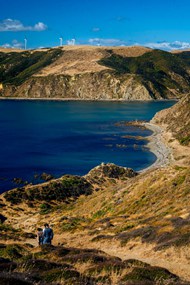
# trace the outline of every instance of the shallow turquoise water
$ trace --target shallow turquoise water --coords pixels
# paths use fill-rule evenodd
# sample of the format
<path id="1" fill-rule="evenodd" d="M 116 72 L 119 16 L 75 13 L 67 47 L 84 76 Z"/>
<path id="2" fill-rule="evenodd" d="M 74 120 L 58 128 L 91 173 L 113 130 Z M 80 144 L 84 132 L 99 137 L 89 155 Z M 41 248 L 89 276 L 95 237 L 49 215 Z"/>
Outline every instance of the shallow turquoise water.
<path id="1" fill-rule="evenodd" d="M 175 103 L 171 101 L 147 102 L 76 102 L 54 101 L 30 101 L 2 100 L 0 103 L 0 192 L 16 187 L 11 180 L 15 177 L 20 177 L 31 182 L 36 183 L 34 176 L 43 172 L 50 173 L 58 177 L 64 174 L 71 174 L 84 175 L 92 168 L 102 162 L 111 162 L 123 166 L 131 167 L 136 170 L 142 169 L 148 166 L 154 162 L 156 158 L 146 147 L 146 141 L 140 141 L 133 138 L 125 138 L 126 135 L 139 136 L 146 136 L 150 134 L 150 131 L 128 126 L 117 126 L 114 124 L 121 121 L 140 120 L 150 120 L 158 110 L 172 106 Z"/>

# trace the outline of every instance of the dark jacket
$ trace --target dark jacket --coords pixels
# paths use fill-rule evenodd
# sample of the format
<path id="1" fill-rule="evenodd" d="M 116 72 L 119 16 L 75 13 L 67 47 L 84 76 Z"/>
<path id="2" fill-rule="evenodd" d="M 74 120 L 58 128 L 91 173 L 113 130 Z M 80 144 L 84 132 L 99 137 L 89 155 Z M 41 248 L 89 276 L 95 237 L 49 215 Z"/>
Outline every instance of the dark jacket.
<path id="1" fill-rule="evenodd" d="M 45 228 L 43 232 L 43 244 L 51 244 L 51 240 L 53 239 L 53 230 L 50 228 Z"/>

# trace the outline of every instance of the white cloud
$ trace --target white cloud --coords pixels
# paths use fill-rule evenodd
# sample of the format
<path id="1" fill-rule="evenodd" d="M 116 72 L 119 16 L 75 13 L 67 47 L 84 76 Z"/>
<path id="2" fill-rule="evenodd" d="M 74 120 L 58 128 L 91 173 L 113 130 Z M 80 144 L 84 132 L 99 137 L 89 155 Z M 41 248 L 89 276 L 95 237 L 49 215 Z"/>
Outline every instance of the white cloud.
<path id="1" fill-rule="evenodd" d="M 113 38 L 109 39 L 103 38 L 90 38 L 88 41 L 88 43 L 92 45 L 107 46 L 142 46 L 149 47 L 153 49 L 159 49 L 168 51 L 177 50 L 190 49 L 190 42 L 177 41 L 169 42 L 165 41 L 159 42 L 153 42 L 143 43 L 145 44 L 134 42 L 134 43 L 130 41 L 125 41 L 118 39 Z"/>
<path id="2" fill-rule="evenodd" d="M 18 49 L 22 49 L 24 47 L 24 43 L 20 42 L 16 40 L 14 40 L 10 43 L 6 43 L 1 46 L 1 47 L 6 48 L 13 48 L 14 50 L 14 48 Z"/>
<path id="3" fill-rule="evenodd" d="M 26 31 L 43 31 L 47 29 L 47 27 L 44 23 L 40 22 L 39 22 L 33 26 L 25 26 L 21 21 L 13 19 L 7 19 L 0 21 L 0 32 L 13 31 L 11 32 Z"/>
<path id="4" fill-rule="evenodd" d="M 189 49 L 190 47 L 190 43 L 186 42 L 176 41 L 172 42 L 168 42 L 164 41 L 165 42 L 147 43 L 142 45 L 155 49 L 161 49 L 170 51 L 171 50 L 176 50 L 180 49 L 178 50 Z"/>
<path id="5" fill-rule="evenodd" d="M 3 48 L 12 48 L 10 44 L 8 43 L 6 43 L 0 46 Z"/>
<path id="6" fill-rule="evenodd" d="M 115 17 L 115 20 L 119 22 L 127 20 L 126 19 L 126 17 L 122 16 L 119 16 Z"/>
<path id="7" fill-rule="evenodd" d="M 110 39 L 96 38 L 92 38 L 88 40 L 89 43 L 93 45 L 97 45 L 110 46 L 112 45 L 117 46 L 123 45 L 125 44 L 122 40 L 118 39 Z"/>
<path id="8" fill-rule="evenodd" d="M 47 27 L 44 23 L 40 22 L 38 22 L 38 23 L 33 26 L 35 27 L 30 27 L 33 29 L 31 30 L 38 31 L 43 31 L 47 29 Z"/>
<path id="9" fill-rule="evenodd" d="M 96 27 L 95 27 L 91 30 L 94 32 L 99 32 L 100 30 L 100 28 Z"/>

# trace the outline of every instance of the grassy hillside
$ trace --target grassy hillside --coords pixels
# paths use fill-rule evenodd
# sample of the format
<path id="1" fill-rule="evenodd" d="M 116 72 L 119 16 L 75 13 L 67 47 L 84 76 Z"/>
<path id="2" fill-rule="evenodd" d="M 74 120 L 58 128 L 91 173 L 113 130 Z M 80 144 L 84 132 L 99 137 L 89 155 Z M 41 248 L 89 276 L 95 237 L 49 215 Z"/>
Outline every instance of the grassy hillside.
<path id="1" fill-rule="evenodd" d="M 175 166 L 167 169 L 153 171 L 123 180 L 110 178 L 105 181 L 100 181 L 101 189 L 87 196 L 83 195 L 77 199 L 64 201 L 47 200 L 44 195 L 43 201 L 39 200 L 32 201 L 25 199 L 14 205 L 14 199 L 9 200 L 10 196 L 4 197 L 9 199 L 4 202 L 3 210 L 8 219 L 1 227 L 1 242 L 0 249 L 1 257 L 6 258 L 13 262 L 9 275 L 0 275 L 5 278 L 27 278 L 33 283 L 38 276 L 38 281 L 46 281 L 48 285 L 56 281 L 60 284 L 125 284 L 176 285 L 190 283 L 181 281 L 175 275 L 162 268 L 154 267 L 136 260 L 128 260 L 130 256 L 136 256 L 136 259 L 147 260 L 146 253 L 150 257 L 158 260 L 158 266 L 165 267 L 172 259 L 176 260 L 176 268 L 172 272 L 179 275 L 181 263 L 189 262 L 184 256 L 189 254 L 190 232 L 190 226 L 189 204 L 190 194 L 189 181 L 190 173 L 188 167 L 179 167 Z M 45 221 L 50 221 L 55 233 L 55 239 L 53 243 L 56 247 L 48 248 L 33 248 L 29 243 L 37 245 L 31 233 L 35 233 L 36 226 L 42 226 Z M 24 250 L 22 245 L 11 245 L 12 241 L 16 243 L 24 244 Z M 1 263 L 5 267 L 5 261 L 1 259 Z M 160 258 L 164 255 L 164 264 Z M 8 240 L 9 247 L 4 245 Z M 37 193 L 37 187 L 33 191 Z M 62 243 L 64 246 L 56 246 Z M 43 188 L 39 188 L 40 193 Z"/>
<path id="2" fill-rule="evenodd" d="M 172 108 L 168 110 L 164 110 L 158 113 L 153 120 L 153 121 L 162 125 L 165 125 L 166 129 L 172 132 L 173 136 L 178 139 L 181 144 L 185 145 L 189 145 L 190 143 L 190 94 L 188 94 Z"/>
<path id="3" fill-rule="evenodd" d="M 42 51 L 6 52 L 0 51 L 0 86 L 1 96 L 31 97 L 43 97 L 95 99 L 101 98 L 106 99 L 143 99 L 174 98 L 179 97 L 190 92 L 190 52 L 172 53 L 159 50 L 152 50 L 140 47 L 127 47 L 113 48 L 76 46 L 70 47 L 47 49 Z"/>
<path id="4" fill-rule="evenodd" d="M 110 56 L 103 59 L 98 62 L 101 64 L 114 69 L 118 75 L 125 74 L 137 74 L 138 78 L 154 97 L 154 93 L 151 84 L 152 84 L 155 89 L 164 96 L 167 94 L 167 89 L 178 89 L 180 93 L 185 91 L 187 86 L 189 86 L 190 82 L 190 76 L 188 72 L 188 68 L 190 67 L 190 52 L 175 54 L 159 50 L 153 50 L 142 55 L 138 57 L 126 57 L 119 55 L 115 54 L 110 50 Z M 181 81 L 185 82 L 185 86 L 182 86 Z"/>
<path id="5" fill-rule="evenodd" d="M 46 51 L 34 51 L 16 52 L 12 52 L 6 53 L 0 52 L 0 83 L 6 84 L 19 85 L 21 84 L 34 74 L 50 64 L 54 61 L 62 54 L 62 50 L 57 48 L 58 49 L 50 49 Z"/>
<path id="6" fill-rule="evenodd" d="M 85 178 L 77 176 L 66 175 L 61 178 L 48 183 L 41 184 L 40 186 L 27 187 L 27 188 L 22 187 L 15 190 L 9 191 L 5 193 L 6 200 L 11 202 L 15 204 L 21 203 L 24 199 L 29 202 L 34 201 L 44 201 L 44 200 L 48 202 L 53 200 L 54 201 L 69 201 L 70 198 L 75 199 L 81 195 L 90 195 L 93 189 L 91 185 Z"/>
<path id="7" fill-rule="evenodd" d="M 133 259 L 129 259 L 123 261 L 119 258 L 107 254 L 99 250 L 71 248 L 60 246 L 55 247 L 51 246 L 46 246 L 36 249 L 38 250 L 33 249 L 33 254 L 31 254 L 31 248 L 27 245 L 24 246 L 13 244 L 11 245 L 4 245 L 0 250 L 2 258 L 0 260 L 0 279 L 2 285 L 8 284 L 21 285 L 43 285 L 47 284 L 66 285 L 110 285 L 114 284 L 127 285 L 165 285 L 169 284 L 174 285 L 189 285 L 190 283 L 181 281 L 179 277 L 165 269 L 160 267 L 152 266 L 147 263 Z"/>

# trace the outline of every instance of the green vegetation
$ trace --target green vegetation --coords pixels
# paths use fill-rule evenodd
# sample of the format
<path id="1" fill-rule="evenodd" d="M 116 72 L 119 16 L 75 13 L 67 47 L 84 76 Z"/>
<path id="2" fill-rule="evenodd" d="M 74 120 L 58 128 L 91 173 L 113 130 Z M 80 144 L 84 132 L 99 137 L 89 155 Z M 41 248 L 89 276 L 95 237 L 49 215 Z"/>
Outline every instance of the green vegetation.
<path id="1" fill-rule="evenodd" d="M 51 282 L 59 280 L 66 280 L 75 278 L 79 278 L 80 274 L 77 271 L 73 270 L 64 270 L 58 269 L 54 269 L 50 271 L 47 271 L 49 272 L 44 274 L 44 280 L 48 282 Z"/>
<path id="2" fill-rule="evenodd" d="M 107 213 L 106 209 L 103 209 L 99 210 L 92 215 L 92 219 L 96 219 L 102 217 Z"/>
<path id="3" fill-rule="evenodd" d="M 66 220 L 62 223 L 61 230 L 64 231 L 72 231 L 80 227 L 81 229 L 82 225 L 81 224 L 86 221 L 85 220 L 84 218 L 77 217 L 73 217 L 68 220 Z"/>
<path id="4" fill-rule="evenodd" d="M 6 240 L 12 239 L 17 240 L 19 240 L 21 235 L 21 231 L 12 227 L 11 225 L 0 223 L 0 227 L 1 239 Z"/>
<path id="5" fill-rule="evenodd" d="M 183 283 L 178 277 L 162 267 L 154 267 L 144 262 L 134 259 L 122 260 L 118 257 L 110 256 L 102 251 L 94 249 L 69 248 L 61 246 L 44 245 L 40 247 L 38 252 L 32 253 L 33 250 L 23 246 L 14 244 L 0 246 L 1 250 L 3 248 L 4 252 L 1 252 L 0 269 L 0 280 L 4 282 L 3 284 L 55 284 L 75 285 L 84 284 L 104 285 L 119 284 L 129 284 L 133 285 L 138 284 L 164 285 L 169 284 L 175 285 L 190 284 L 187 282 Z M 23 283 L 26 279 L 28 283 Z"/>
<path id="6" fill-rule="evenodd" d="M 12 260 L 19 259 L 24 255 L 26 255 L 28 252 L 23 246 L 15 244 L 11 244 L 9 245 L 1 246 L 0 249 L 0 256 L 4 258 L 8 258 Z"/>
<path id="7" fill-rule="evenodd" d="M 65 201 L 69 202 L 72 201 L 81 195 L 90 195 L 93 189 L 91 185 L 85 178 L 78 176 L 65 175 L 60 179 L 55 180 L 49 183 L 35 186 L 27 188 L 18 188 L 15 190 L 10 191 L 5 193 L 5 199 L 10 202 L 16 204 L 21 203 L 23 199 L 26 201 L 36 201 L 34 200 L 50 202 L 54 200 L 61 201 Z M 41 210 L 46 212 L 51 208 L 47 208 L 47 204 L 41 204 Z"/>
<path id="8" fill-rule="evenodd" d="M 6 200 L 12 203 L 17 204 L 21 202 L 22 200 L 23 195 L 22 195 L 24 191 L 23 189 L 25 188 L 18 188 L 14 190 L 9 192 L 6 192 L 5 196 Z"/>
<path id="9" fill-rule="evenodd" d="M 179 185 L 183 184 L 184 180 L 185 182 L 186 176 L 184 175 L 180 176 L 179 176 L 175 179 L 174 180 L 173 185 L 176 186 L 181 186 Z"/>
<path id="10" fill-rule="evenodd" d="M 179 138 L 180 143 L 183 145 L 188 145 L 190 142 L 190 136 L 185 136 L 187 137 Z"/>
<path id="11" fill-rule="evenodd" d="M 186 90 L 186 94 L 176 105 L 169 109 L 167 113 L 159 114 L 161 115 L 160 117 L 156 115 L 155 118 L 155 122 L 159 124 L 163 124 L 167 125 L 167 130 L 171 130 L 170 131 L 175 139 L 176 138 L 182 145 L 187 145 L 187 147 L 190 143 L 190 115 L 189 117 L 190 111 L 190 94 L 188 90 Z"/>
<path id="12" fill-rule="evenodd" d="M 165 269 L 158 267 L 154 267 L 138 268 L 139 267 L 135 268 L 128 274 L 123 278 L 123 281 L 131 280 L 138 281 L 159 281 L 159 284 L 165 284 L 164 281 L 167 280 L 171 282 L 172 283 L 168 283 L 171 284 L 174 282 L 179 280 L 179 278 Z"/>
<path id="13" fill-rule="evenodd" d="M 40 214 L 46 214 L 50 212 L 51 210 L 51 205 L 48 204 L 48 203 L 44 203 L 40 205 Z"/>
<path id="14" fill-rule="evenodd" d="M 20 85 L 35 73 L 40 71 L 43 68 L 52 63 L 62 54 L 62 50 L 58 48 L 56 49 L 50 49 L 46 51 L 34 51 L 18 52 L 14 52 L 6 53 L 0 52 L 0 82 L 4 84 L 11 84 L 16 86 Z"/>
<path id="15" fill-rule="evenodd" d="M 5 232 L 5 233 L 10 231 L 13 232 L 13 233 L 19 231 L 15 229 L 11 226 L 6 224 L 4 224 L 0 222 L 0 229 L 1 233 L 4 232 Z"/>
<path id="16" fill-rule="evenodd" d="M 99 61 L 99 63 L 105 66 L 110 67 L 115 70 L 117 75 L 136 74 L 141 82 L 147 89 L 154 98 L 153 90 L 151 86 L 152 85 L 154 86 L 155 90 L 164 96 L 166 93 L 168 88 L 172 89 L 176 89 L 181 92 L 185 90 L 179 82 L 179 76 L 184 79 L 184 83 L 185 81 L 188 86 L 190 83 L 190 77 L 187 71 L 190 65 L 190 52 L 183 53 L 179 54 L 171 54 L 171 53 L 159 50 L 153 50 L 153 51 L 146 53 L 141 56 L 137 57 L 123 57 L 123 56 L 111 53 L 110 56 Z"/>

